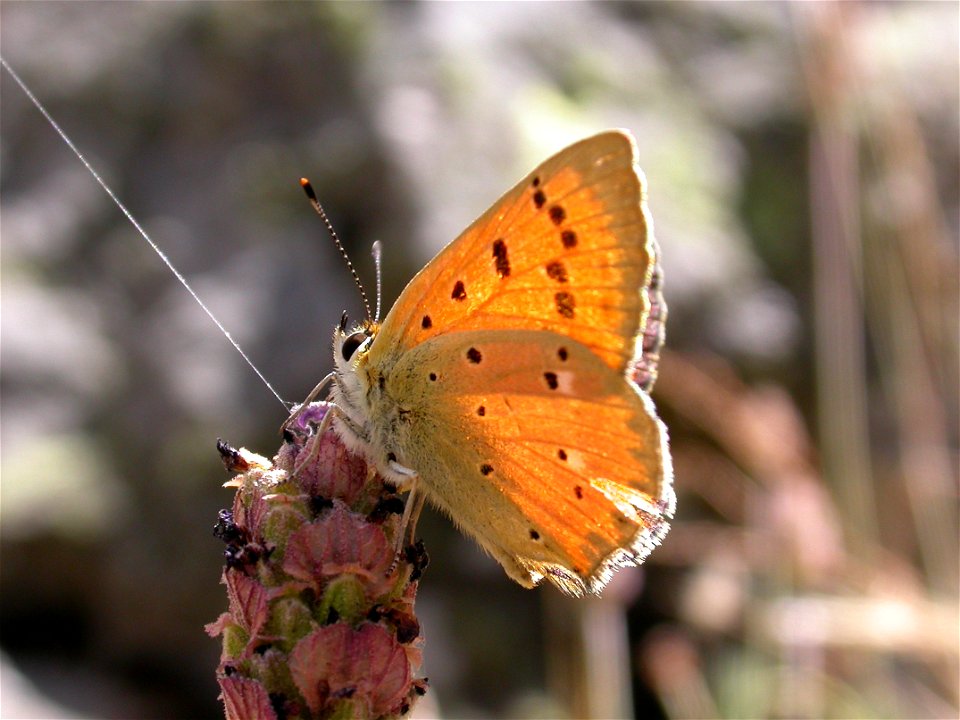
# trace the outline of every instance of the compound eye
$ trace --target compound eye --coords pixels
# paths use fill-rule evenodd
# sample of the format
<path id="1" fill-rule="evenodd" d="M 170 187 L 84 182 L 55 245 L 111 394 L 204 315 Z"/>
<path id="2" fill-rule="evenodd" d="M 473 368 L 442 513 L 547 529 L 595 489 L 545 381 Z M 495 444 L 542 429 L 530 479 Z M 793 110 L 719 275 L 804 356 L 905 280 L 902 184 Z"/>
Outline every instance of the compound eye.
<path id="1" fill-rule="evenodd" d="M 344 360 L 349 361 L 360 346 L 366 341 L 368 336 L 365 332 L 355 332 L 345 339 L 342 345 L 342 350 L 341 350 Z"/>

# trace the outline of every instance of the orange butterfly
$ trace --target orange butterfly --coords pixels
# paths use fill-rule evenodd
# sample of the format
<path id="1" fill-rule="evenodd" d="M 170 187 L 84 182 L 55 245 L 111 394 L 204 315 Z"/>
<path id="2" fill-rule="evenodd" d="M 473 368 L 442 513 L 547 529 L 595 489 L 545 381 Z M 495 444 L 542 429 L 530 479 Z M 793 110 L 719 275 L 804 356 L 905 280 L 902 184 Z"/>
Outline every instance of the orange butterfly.
<path id="1" fill-rule="evenodd" d="M 665 314 L 658 288 L 657 254 L 634 142 L 626 131 L 610 131 L 576 143 L 542 163 L 440 253 L 408 285 L 381 325 L 370 320 L 348 331 L 342 324 L 334 333 L 333 424 L 348 447 L 363 454 L 386 479 L 411 492 L 406 508 L 409 515 L 418 492 L 434 503 L 501 563 L 509 576 L 527 588 L 546 578 L 571 595 L 600 591 L 618 567 L 640 563 L 665 535 L 675 507 L 667 432 L 645 390 L 652 384 Z M 645 329 L 650 357 L 641 357 Z"/>

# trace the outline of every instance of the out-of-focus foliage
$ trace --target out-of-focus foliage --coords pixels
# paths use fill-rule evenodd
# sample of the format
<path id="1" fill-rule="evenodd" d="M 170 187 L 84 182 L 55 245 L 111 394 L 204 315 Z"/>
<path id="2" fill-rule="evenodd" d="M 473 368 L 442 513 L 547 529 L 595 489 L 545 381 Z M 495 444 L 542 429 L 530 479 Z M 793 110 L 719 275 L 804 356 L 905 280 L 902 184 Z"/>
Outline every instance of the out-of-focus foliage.
<path id="1" fill-rule="evenodd" d="M 446 717 L 583 715 L 600 698 L 623 700 L 643 716 L 951 717 L 957 714 L 957 427 L 958 8 L 950 3 L 28 3 L 0 3 L 1 50 L 284 397 L 297 401 L 330 369 L 329 336 L 343 308 L 357 318 L 361 307 L 351 281 L 296 184 L 308 175 L 365 278 L 372 278 L 369 244 L 383 241 L 386 304 L 418 268 L 528 169 L 567 143 L 608 127 L 629 127 L 637 136 L 664 265 L 670 316 L 656 399 L 672 432 L 679 500 L 675 528 L 648 563 L 603 601 L 567 606 L 548 589 L 524 592 L 439 516 L 420 523 L 433 561 L 420 587 L 420 609 L 434 712 Z M 285 413 L 4 72 L 0 74 L 2 286 L 2 542 L 0 636 L 4 652 L 45 696 L 89 717 L 215 716 L 217 647 L 201 630 L 222 608 L 220 547 L 209 531 L 228 500 L 214 446 L 216 436 L 266 452 Z M 36 715 L 16 708 L 4 671 L 3 715 Z M 624 658 L 599 671 L 589 657 Z"/>

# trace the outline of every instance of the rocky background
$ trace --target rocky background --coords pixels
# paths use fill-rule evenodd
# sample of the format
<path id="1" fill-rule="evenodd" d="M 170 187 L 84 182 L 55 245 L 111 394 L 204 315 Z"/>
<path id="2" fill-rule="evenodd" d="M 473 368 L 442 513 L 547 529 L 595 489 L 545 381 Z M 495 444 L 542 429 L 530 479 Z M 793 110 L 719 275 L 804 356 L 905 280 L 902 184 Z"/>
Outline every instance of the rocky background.
<path id="1" fill-rule="evenodd" d="M 525 592 L 440 516 L 429 512 L 419 526 L 431 556 L 418 601 L 431 687 L 419 717 L 553 717 L 635 713 L 643 717 L 955 717 L 957 712 L 957 548 L 958 8 L 951 3 L 32 3 L 7 0 L 0 5 L 1 51 L 286 401 L 299 400 L 330 368 L 330 334 L 342 311 L 363 314 L 352 281 L 297 184 L 309 176 L 368 286 L 373 286 L 370 244 L 384 243 L 384 303 L 389 305 L 416 270 L 531 167 L 565 144 L 608 127 L 629 127 L 636 135 L 663 258 L 670 316 L 656 399 L 673 437 L 679 510 L 672 532 L 643 569 L 627 573 L 601 600 L 570 605 L 549 588 Z M 217 717 L 217 646 L 202 630 L 225 608 L 221 544 L 210 534 L 219 509 L 230 504 L 215 438 L 272 455 L 285 412 L 4 71 L 0 73 L 0 232 L 2 236 L 2 544 L 0 627 L 4 717 Z"/>

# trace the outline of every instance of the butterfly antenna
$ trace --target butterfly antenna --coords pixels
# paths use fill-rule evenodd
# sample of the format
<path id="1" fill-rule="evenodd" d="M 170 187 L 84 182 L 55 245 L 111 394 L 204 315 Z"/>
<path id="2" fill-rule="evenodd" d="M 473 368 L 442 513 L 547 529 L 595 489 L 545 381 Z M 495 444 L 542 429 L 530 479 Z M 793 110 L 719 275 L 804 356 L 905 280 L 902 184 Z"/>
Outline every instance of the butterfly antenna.
<path id="1" fill-rule="evenodd" d="M 375 322 L 379 322 L 381 310 L 382 286 L 382 269 L 381 265 L 382 249 L 381 242 L 378 240 L 373 243 L 372 250 L 372 255 L 375 263 L 376 281 L 376 313 L 374 319 Z"/>
<path id="2" fill-rule="evenodd" d="M 362 301 L 366 311 L 367 319 L 371 318 L 370 306 L 365 291 L 358 275 L 339 237 L 333 227 L 331 222 L 323 209 L 309 180 L 305 178 L 301 178 L 300 183 L 310 202 L 324 223 L 328 232 L 346 263 L 350 272 L 361 295 Z"/>

